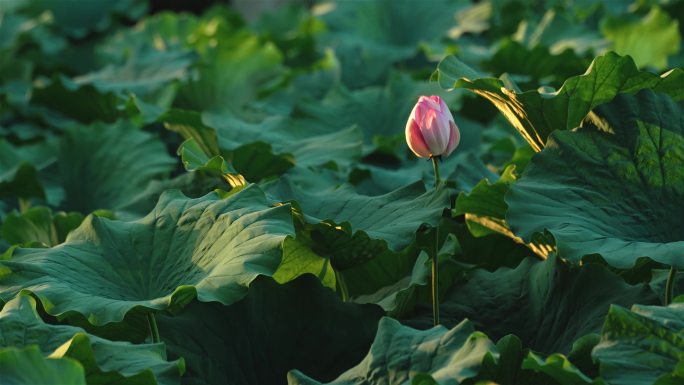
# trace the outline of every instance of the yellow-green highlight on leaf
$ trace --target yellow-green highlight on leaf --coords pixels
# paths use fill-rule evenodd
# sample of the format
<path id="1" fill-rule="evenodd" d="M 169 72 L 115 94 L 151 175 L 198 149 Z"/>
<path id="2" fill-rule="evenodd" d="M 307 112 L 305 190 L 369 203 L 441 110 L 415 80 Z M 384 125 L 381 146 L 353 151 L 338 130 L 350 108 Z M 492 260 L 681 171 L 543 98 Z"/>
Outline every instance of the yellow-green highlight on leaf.
<path id="1" fill-rule="evenodd" d="M 601 31 L 613 44 L 613 48 L 618 54 L 631 56 L 639 68 L 650 66 L 662 71 L 668 66 L 668 57 L 678 53 L 680 49 L 681 38 L 679 28 L 679 22 L 671 17 L 658 6 L 654 6 L 649 13 L 639 20 L 635 20 L 624 16 L 609 16 L 601 23 Z"/>

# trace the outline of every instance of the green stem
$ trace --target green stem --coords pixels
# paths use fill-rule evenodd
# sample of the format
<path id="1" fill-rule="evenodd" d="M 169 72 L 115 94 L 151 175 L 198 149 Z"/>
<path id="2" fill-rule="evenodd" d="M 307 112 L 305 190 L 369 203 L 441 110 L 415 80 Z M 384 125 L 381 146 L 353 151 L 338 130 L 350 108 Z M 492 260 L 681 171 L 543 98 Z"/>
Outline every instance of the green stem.
<path id="1" fill-rule="evenodd" d="M 337 286 L 340 292 L 342 299 L 343 303 L 349 301 L 349 294 L 348 287 L 344 278 L 341 273 L 340 273 L 336 270 L 335 269 L 335 274 Z"/>
<path id="2" fill-rule="evenodd" d="M 20 197 L 18 198 L 19 208 L 19 209 L 21 213 L 25 213 L 31 206 L 31 200 L 26 198 Z"/>
<path id="3" fill-rule="evenodd" d="M 435 326 L 440 324 L 439 304 L 438 267 L 439 236 L 439 226 L 435 230 L 435 243 L 434 254 L 432 258 L 432 296 L 433 318 L 433 322 Z"/>
<path id="4" fill-rule="evenodd" d="M 154 313 L 148 313 L 148 321 L 151 335 L 153 344 L 154 343 L 159 343 L 161 342 L 159 333 Z"/>
<path id="5" fill-rule="evenodd" d="M 677 270 L 673 267 L 671 267 L 668 276 L 666 283 L 665 290 L 665 306 L 666 306 L 672 303 L 674 291 L 674 283 Z"/>
<path id="6" fill-rule="evenodd" d="M 435 229 L 435 240 L 434 251 L 431 259 L 432 261 L 432 298 L 433 318 L 433 322 L 435 326 L 440 324 L 439 305 L 439 288 L 438 281 L 439 273 L 438 269 L 439 237 L 439 224 Z M 441 182 L 438 161 L 440 157 L 431 157 L 435 178 L 435 188 L 438 188 Z"/>
<path id="7" fill-rule="evenodd" d="M 439 168 L 438 161 L 440 157 L 438 156 L 436 157 L 431 157 L 432 162 L 435 176 L 435 186 L 438 186 L 441 181 L 440 177 L 440 173 Z"/>

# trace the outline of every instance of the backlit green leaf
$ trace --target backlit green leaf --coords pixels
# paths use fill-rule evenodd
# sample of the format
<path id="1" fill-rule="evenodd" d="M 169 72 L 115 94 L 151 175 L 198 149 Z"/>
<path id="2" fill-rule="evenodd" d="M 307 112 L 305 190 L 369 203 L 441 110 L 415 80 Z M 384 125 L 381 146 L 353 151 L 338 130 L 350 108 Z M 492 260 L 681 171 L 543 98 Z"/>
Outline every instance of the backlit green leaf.
<path id="1" fill-rule="evenodd" d="M 514 233 L 528 241 L 535 232 L 547 230 L 554 236 L 559 254 L 573 261 L 579 261 L 584 255 L 598 253 L 612 266 L 623 268 L 631 267 L 639 257 L 648 257 L 664 264 L 684 267 L 684 190 L 684 125 L 682 104 L 675 102 L 666 95 L 643 91 L 636 95 L 621 95 L 613 102 L 598 108 L 592 120 L 576 131 L 557 131 L 550 138 L 546 149 L 534 157 L 531 163 L 506 196 L 508 205 L 507 220 Z"/>
<path id="2" fill-rule="evenodd" d="M 91 215 L 58 247 L 50 249 L 18 249 L 10 261 L 0 261 L 12 273 L 1 279 L 0 298 L 7 300 L 22 290 L 30 291 L 38 297 L 49 314 L 62 317 L 78 312 L 96 326 L 122 320 L 127 313 L 136 308 L 151 310 L 177 310 L 196 297 L 203 301 L 216 301 L 229 304 L 241 299 L 246 293 L 248 284 L 258 275 L 272 275 L 280 262 L 282 241 L 293 232 L 290 208 L 286 205 L 273 208 L 258 187 L 252 186 L 221 200 L 213 193 L 197 199 L 188 199 L 178 192 L 171 191 L 162 195 L 155 209 L 142 219 L 130 222 L 108 220 Z"/>
<path id="3" fill-rule="evenodd" d="M 483 76 L 453 56 L 446 57 L 438 66 L 438 77 L 440 85 L 445 89 L 464 88 L 488 99 L 509 121 L 537 152 L 545 146 L 548 136 L 552 131 L 570 129 L 578 126 L 591 110 L 623 93 L 632 94 L 645 88 L 669 94 L 674 100 L 684 100 L 684 88 L 680 86 L 684 80 L 684 71 L 678 68 L 667 72 L 661 76 L 646 72 L 639 71 L 630 57 L 624 57 L 611 52 L 595 59 L 585 74 L 567 79 L 561 88 L 555 92 L 540 90 L 521 91 L 506 78 L 496 78 Z"/>

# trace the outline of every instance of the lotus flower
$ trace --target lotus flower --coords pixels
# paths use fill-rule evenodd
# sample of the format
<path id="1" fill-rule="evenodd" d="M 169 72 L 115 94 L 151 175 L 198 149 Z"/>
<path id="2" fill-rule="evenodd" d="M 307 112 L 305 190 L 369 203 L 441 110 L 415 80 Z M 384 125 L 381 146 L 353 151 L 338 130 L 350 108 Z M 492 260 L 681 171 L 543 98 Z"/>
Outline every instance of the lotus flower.
<path id="1" fill-rule="evenodd" d="M 442 156 L 449 156 L 458 145 L 460 140 L 460 133 L 455 123 L 452 115 L 445 103 L 439 96 L 434 95 L 432 96 L 421 96 L 412 111 L 408 120 L 405 133 L 408 146 L 416 156 L 426 158 L 434 158 Z"/>

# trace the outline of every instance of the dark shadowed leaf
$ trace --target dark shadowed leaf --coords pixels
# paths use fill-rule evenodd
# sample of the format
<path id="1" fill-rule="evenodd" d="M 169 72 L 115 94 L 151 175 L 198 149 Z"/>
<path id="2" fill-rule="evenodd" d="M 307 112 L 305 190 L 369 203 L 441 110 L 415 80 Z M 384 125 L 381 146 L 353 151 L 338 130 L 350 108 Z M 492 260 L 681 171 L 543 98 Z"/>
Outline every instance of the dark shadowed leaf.
<path id="1" fill-rule="evenodd" d="M 256 279 L 250 287 L 246 298 L 229 306 L 213 303 L 194 302 L 178 317 L 158 317 L 160 332 L 171 353 L 186 358 L 187 372 L 183 379 L 183 384 L 255 384 L 286 384 L 288 370 L 299 368 L 322 378 L 332 379 L 346 369 L 360 361 L 370 346 L 382 313 L 381 309 L 373 305 L 346 304 L 341 302 L 332 291 L 321 286 L 318 279 L 310 275 L 304 275 L 284 285 L 279 285 L 269 278 L 263 277 Z"/>
<path id="2" fill-rule="evenodd" d="M 23 198 L 44 197 L 45 193 L 41 184 L 38 179 L 36 167 L 30 159 L 27 159 L 27 154 L 23 153 L 4 139 L 0 139 L 0 198 L 10 196 L 14 196 Z"/>
<path id="3" fill-rule="evenodd" d="M 527 243 L 513 233 L 505 219 L 508 207 L 503 198 L 517 178 L 514 172 L 514 166 L 509 166 L 503 172 L 501 176 L 496 182 L 492 183 L 485 179 L 476 185 L 470 193 L 460 192 L 451 215 L 464 215 L 469 230 L 475 237 L 481 237 L 493 234 L 501 234 L 512 239 L 517 243 L 525 245 L 542 258 L 548 257 L 555 249 L 553 242 L 546 239 L 541 234 L 536 236 L 531 242 Z"/>
<path id="4" fill-rule="evenodd" d="M 367 356 L 356 366 L 350 369 L 333 381 L 318 382 L 310 377 L 316 375 L 307 373 L 303 370 L 294 370 L 288 374 L 289 385 L 320 385 L 324 383 L 332 385 L 349 385 L 374 384 L 401 385 L 409 383 L 417 373 L 429 373 L 441 385 L 456 385 L 469 378 L 477 376 L 484 356 L 495 351 L 494 344 L 483 334 L 475 331 L 472 324 L 466 320 L 450 330 L 442 326 L 437 326 L 431 329 L 422 331 L 403 326 L 396 320 L 384 317 L 380 322 L 376 337 Z"/>
<path id="5" fill-rule="evenodd" d="M 599 331 L 610 305 L 615 303 L 629 306 L 635 303 L 655 304 L 659 302 L 657 295 L 645 284 L 631 286 L 602 266 L 589 264 L 581 267 L 571 267 L 555 258 L 541 262 L 526 258 L 516 269 L 502 268 L 492 272 L 478 270 L 465 282 L 454 285 L 444 297 L 441 307 L 442 322 L 446 325 L 454 325 L 466 318 L 470 319 L 478 329 L 497 339 L 511 333 L 520 337 L 524 345 L 536 351 L 547 353 L 561 352 L 566 353 L 570 352 L 573 342 L 584 335 Z M 407 323 L 426 328 L 431 322 L 431 314 L 427 308 L 423 316 Z"/>
<path id="6" fill-rule="evenodd" d="M 113 122 L 118 119 L 136 115 L 126 110 L 127 98 L 115 92 L 101 92 L 92 85 L 88 84 L 81 86 L 65 76 L 55 76 L 51 79 L 41 81 L 35 85 L 31 100 L 32 104 L 46 107 L 69 119 L 86 124 L 98 121 Z"/>
<path id="7" fill-rule="evenodd" d="M 53 213 L 52 210 L 46 207 L 32 207 L 22 213 L 14 212 L 10 213 L 5 217 L 1 227 L 0 236 L 11 244 L 24 244 L 36 242 L 48 247 L 54 246 L 63 242 L 70 231 L 78 227 L 83 220 L 84 216 L 77 212 L 69 212 L 71 213 L 59 212 Z"/>

